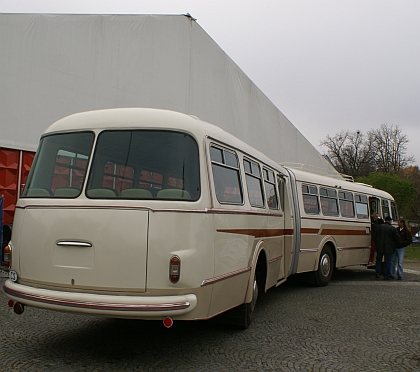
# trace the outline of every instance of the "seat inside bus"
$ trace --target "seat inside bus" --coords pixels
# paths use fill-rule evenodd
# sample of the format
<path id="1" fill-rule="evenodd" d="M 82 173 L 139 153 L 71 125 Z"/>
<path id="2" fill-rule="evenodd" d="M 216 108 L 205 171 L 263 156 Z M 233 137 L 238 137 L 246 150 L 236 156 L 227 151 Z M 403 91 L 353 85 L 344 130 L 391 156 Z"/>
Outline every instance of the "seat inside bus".
<path id="1" fill-rule="evenodd" d="M 128 189 L 123 189 L 120 193 L 119 197 L 122 198 L 129 198 L 148 199 L 152 199 L 153 197 L 152 193 L 148 190 L 140 188 L 126 188 Z"/>
<path id="2" fill-rule="evenodd" d="M 162 189 L 164 190 L 160 190 L 157 194 L 157 198 L 160 199 L 178 199 L 191 200 L 191 196 L 189 192 L 185 190 L 179 189 Z"/>

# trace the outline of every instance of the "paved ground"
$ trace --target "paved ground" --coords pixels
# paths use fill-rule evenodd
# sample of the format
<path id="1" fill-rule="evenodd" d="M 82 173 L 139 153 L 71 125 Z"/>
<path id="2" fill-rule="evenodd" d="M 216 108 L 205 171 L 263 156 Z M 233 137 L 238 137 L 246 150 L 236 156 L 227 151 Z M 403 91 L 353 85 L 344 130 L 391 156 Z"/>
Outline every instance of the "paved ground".
<path id="1" fill-rule="evenodd" d="M 213 321 L 191 322 L 176 322 L 173 328 L 166 330 L 160 322 L 116 320 L 51 312 L 28 307 L 20 317 L 7 308 L 4 293 L 0 291 L 0 371 L 289 371 L 420 371 L 420 261 L 406 261 L 404 281 L 388 281 L 374 280 L 374 272 L 365 268 L 354 267 L 337 271 L 328 287 L 315 288 L 308 284 L 306 276 L 296 276 L 281 286 L 270 291 L 258 301 L 254 321 L 247 331 L 238 331 Z M 5 279 L 0 279 L 1 286 Z"/>

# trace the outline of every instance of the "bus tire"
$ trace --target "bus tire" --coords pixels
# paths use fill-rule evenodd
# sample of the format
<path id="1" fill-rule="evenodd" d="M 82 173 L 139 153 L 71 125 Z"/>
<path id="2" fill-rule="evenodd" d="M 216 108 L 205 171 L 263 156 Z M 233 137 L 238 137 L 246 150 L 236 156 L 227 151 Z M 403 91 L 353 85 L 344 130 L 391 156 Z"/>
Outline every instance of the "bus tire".
<path id="1" fill-rule="evenodd" d="M 223 323 L 227 323 L 233 326 L 243 330 L 247 329 L 250 325 L 252 321 L 252 318 L 259 291 L 257 279 L 257 274 L 255 274 L 253 284 L 253 291 L 252 298 L 251 302 L 243 304 L 233 309 L 222 315 L 221 319 Z"/>
<path id="2" fill-rule="evenodd" d="M 319 260 L 318 269 L 315 271 L 314 276 L 315 286 L 326 286 L 329 282 L 332 276 L 334 268 L 334 261 L 331 249 L 327 244 L 323 249 L 320 256 Z"/>

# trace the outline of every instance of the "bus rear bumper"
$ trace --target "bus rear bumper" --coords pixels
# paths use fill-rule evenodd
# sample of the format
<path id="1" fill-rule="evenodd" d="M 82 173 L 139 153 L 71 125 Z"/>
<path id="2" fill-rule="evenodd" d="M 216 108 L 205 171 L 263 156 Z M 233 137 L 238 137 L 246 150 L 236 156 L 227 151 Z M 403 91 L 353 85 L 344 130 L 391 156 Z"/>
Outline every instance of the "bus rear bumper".
<path id="1" fill-rule="evenodd" d="M 7 280 L 4 284 L 3 288 L 6 295 L 12 300 L 25 305 L 51 310 L 79 313 L 112 317 L 147 319 L 162 319 L 166 317 L 174 317 L 186 314 L 192 311 L 197 306 L 197 298 L 195 294 L 191 294 L 170 296 L 131 296 L 105 295 L 71 292 L 67 292 L 42 289 L 26 286 Z"/>

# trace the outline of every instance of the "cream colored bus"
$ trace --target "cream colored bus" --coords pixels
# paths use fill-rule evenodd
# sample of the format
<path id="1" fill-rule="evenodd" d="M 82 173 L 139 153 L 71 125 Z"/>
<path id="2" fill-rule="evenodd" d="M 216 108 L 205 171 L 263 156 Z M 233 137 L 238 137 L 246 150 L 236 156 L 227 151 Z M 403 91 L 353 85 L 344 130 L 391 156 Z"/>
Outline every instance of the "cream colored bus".
<path id="1" fill-rule="evenodd" d="M 4 254 L 5 264 L 10 267 L 9 279 L 4 283 L 4 289 L 16 313 L 22 313 L 25 305 L 54 310 L 121 318 L 161 319 L 168 328 L 174 320 L 208 319 L 225 312 L 231 322 L 245 328 L 250 324 L 258 295 L 282 283 L 292 274 L 313 271 L 316 285 L 323 286 L 329 282 L 334 268 L 368 263 L 370 247 L 370 211 L 380 210 L 383 215 L 391 214 L 396 217 L 395 203 L 390 195 L 370 187 L 349 182 L 340 177 L 326 177 L 279 165 L 251 147 L 217 127 L 190 116 L 170 111 L 134 108 L 105 110 L 75 114 L 60 120 L 49 127 L 43 135 L 22 196 L 17 204 L 12 239 Z"/>

